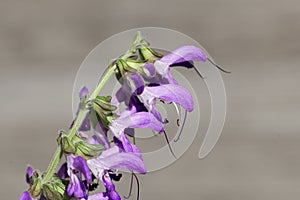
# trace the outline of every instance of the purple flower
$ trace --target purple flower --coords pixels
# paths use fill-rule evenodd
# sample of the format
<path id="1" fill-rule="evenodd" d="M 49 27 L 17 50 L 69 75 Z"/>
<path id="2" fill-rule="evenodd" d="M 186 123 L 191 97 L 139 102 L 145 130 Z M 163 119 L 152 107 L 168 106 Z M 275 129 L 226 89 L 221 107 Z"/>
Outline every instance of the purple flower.
<path id="1" fill-rule="evenodd" d="M 71 154 L 67 156 L 67 160 L 68 166 L 67 172 L 70 178 L 70 182 L 68 186 L 67 191 L 68 195 L 70 196 L 74 195 L 74 197 L 81 198 L 85 198 L 86 196 L 86 191 L 87 187 L 82 180 L 82 174 L 85 178 L 88 185 L 92 182 L 92 178 L 91 173 L 87 164 L 86 160 L 80 156 L 75 156 Z"/>
<path id="2" fill-rule="evenodd" d="M 145 87 L 144 92 L 140 95 L 143 100 L 144 104 L 145 104 L 151 109 L 149 110 L 153 110 L 154 106 L 153 102 L 154 103 L 155 99 L 158 99 L 170 102 L 174 102 L 179 104 L 185 109 L 190 112 L 192 111 L 194 107 L 194 103 L 191 95 L 190 92 L 181 86 L 173 84 L 166 84 L 164 85 L 148 87 Z M 153 112 L 156 113 L 157 111 Z"/>
<path id="3" fill-rule="evenodd" d="M 134 153 L 131 153 L 123 152 L 119 147 L 115 146 L 102 152 L 99 157 L 92 159 L 88 160 L 87 163 L 92 172 L 97 178 L 101 178 L 105 171 L 112 169 L 125 169 L 135 171 L 139 173 L 146 173 L 146 169 L 144 164 L 143 161 L 140 156 Z"/>
<path id="4" fill-rule="evenodd" d="M 34 200 L 34 197 L 33 199 L 28 191 L 24 191 L 26 192 L 23 192 L 20 198 L 20 200 Z"/>
<path id="5" fill-rule="evenodd" d="M 199 48 L 194 46 L 184 46 L 177 49 L 166 55 L 159 60 L 155 61 L 154 66 L 156 70 L 156 72 L 166 79 L 168 83 L 174 84 L 178 84 L 176 80 L 171 76 L 170 71 L 170 66 L 175 65 L 179 63 L 188 63 L 188 65 L 182 65 L 190 68 L 191 65 L 190 65 L 189 61 L 200 61 L 205 62 L 207 61 L 207 57 L 205 53 Z M 163 82 L 166 83 L 166 81 Z"/>
<path id="6" fill-rule="evenodd" d="M 88 200 L 109 200 L 109 197 L 105 194 L 107 193 L 99 193 L 95 194 L 88 196 Z M 83 198 L 82 200 L 84 200 Z"/>
<path id="7" fill-rule="evenodd" d="M 130 143 L 125 134 L 125 130 L 137 128 L 147 128 L 151 129 L 155 131 L 162 132 L 164 129 L 163 125 L 152 113 L 148 112 L 137 112 L 134 108 L 131 110 L 126 110 L 121 113 L 119 118 L 113 120 L 110 126 L 110 129 L 114 135 L 122 144 L 122 148 L 127 152 L 131 152 L 135 153 L 140 154 L 140 153 L 137 147 Z"/>
<path id="8" fill-rule="evenodd" d="M 116 106 L 119 106 L 120 103 L 123 102 L 129 107 L 136 106 L 136 102 L 137 103 L 134 98 L 142 93 L 144 89 L 144 80 L 142 76 L 136 73 L 133 73 L 123 77 L 123 83 L 119 90 L 117 92 L 112 101 L 112 104 Z"/>
<path id="9" fill-rule="evenodd" d="M 34 172 L 34 170 L 32 166 L 28 166 L 26 172 L 26 181 L 28 184 L 32 184 L 30 180 Z"/>
<path id="10" fill-rule="evenodd" d="M 125 169 L 142 173 L 146 173 L 146 169 L 142 159 L 139 155 L 132 153 L 123 152 L 119 147 L 115 146 L 102 152 L 98 158 L 87 160 L 88 165 L 95 177 L 103 182 L 106 188 L 106 194 L 110 200 L 120 200 L 121 198 L 117 192 L 116 192 L 114 184 L 110 175 L 110 169 Z"/>
<path id="11" fill-rule="evenodd" d="M 79 94 L 80 99 L 82 99 L 86 97 L 89 93 L 89 92 L 88 88 L 84 86 L 81 90 Z"/>
<path id="12" fill-rule="evenodd" d="M 157 120 L 151 113 L 147 112 L 137 112 L 133 109 L 131 110 L 126 110 L 121 113 L 119 118 L 113 120 L 110 126 L 110 129 L 114 134 L 117 138 L 120 138 L 122 131 L 123 133 L 126 128 L 147 128 L 151 129 L 155 131 L 161 132 L 164 130 L 163 126 L 160 121 Z"/>
<path id="13" fill-rule="evenodd" d="M 32 166 L 29 165 L 27 168 L 26 173 L 26 181 L 30 186 L 31 187 L 34 183 L 34 182 L 33 178 L 32 178 L 34 174 L 34 170 Z M 21 200 L 34 200 L 34 199 L 31 195 L 29 191 L 24 191 L 21 196 L 20 199 Z"/>
<path id="14" fill-rule="evenodd" d="M 207 58 L 206 54 L 199 48 L 195 46 L 183 46 L 179 48 L 164 56 L 159 60 L 170 65 L 171 64 L 180 63 L 186 61 L 201 61 L 206 62 Z"/>

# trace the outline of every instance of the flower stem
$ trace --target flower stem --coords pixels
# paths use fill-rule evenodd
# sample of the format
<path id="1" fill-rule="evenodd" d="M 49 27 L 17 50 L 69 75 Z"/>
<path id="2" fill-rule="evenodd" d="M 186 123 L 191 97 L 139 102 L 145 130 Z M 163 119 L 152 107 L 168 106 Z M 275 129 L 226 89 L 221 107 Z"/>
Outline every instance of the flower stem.
<path id="1" fill-rule="evenodd" d="M 59 145 L 51 161 L 51 163 L 48 168 L 46 173 L 42 180 L 43 183 L 45 183 L 51 180 L 52 177 L 61 158 L 62 154 L 62 149 L 60 145 Z"/>
<path id="2" fill-rule="evenodd" d="M 62 156 L 62 149 L 60 145 L 59 145 L 54 155 L 43 179 L 43 183 L 50 181 L 56 170 L 57 166 L 59 163 Z M 95 99 L 97 96 L 101 91 L 106 83 L 112 75 L 113 75 L 116 68 L 116 67 L 114 64 L 113 66 L 109 68 L 109 69 L 106 73 L 103 78 L 89 98 L 88 101 L 91 100 Z M 81 125 L 88 112 L 88 111 L 84 109 L 80 109 L 80 110 L 76 119 L 67 137 L 70 139 L 72 139 Z"/>
<path id="3" fill-rule="evenodd" d="M 106 73 L 97 87 L 91 95 L 88 100 L 92 100 L 96 98 L 97 96 L 101 91 L 106 83 L 109 79 L 114 73 L 116 68 L 116 65 L 112 65 L 114 66 L 110 67 Z"/>

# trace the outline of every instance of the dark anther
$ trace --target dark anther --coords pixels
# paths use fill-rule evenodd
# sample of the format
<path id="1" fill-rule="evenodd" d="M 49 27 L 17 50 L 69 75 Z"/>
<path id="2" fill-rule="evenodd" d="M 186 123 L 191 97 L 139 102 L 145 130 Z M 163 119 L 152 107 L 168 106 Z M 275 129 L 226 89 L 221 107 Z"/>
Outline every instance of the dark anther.
<path id="1" fill-rule="evenodd" d="M 181 125 L 180 131 L 178 137 L 174 139 L 174 142 L 178 142 L 180 138 L 183 131 L 184 126 L 185 124 L 187 113 L 186 109 L 185 111 L 184 116 L 182 123 L 182 127 Z"/>

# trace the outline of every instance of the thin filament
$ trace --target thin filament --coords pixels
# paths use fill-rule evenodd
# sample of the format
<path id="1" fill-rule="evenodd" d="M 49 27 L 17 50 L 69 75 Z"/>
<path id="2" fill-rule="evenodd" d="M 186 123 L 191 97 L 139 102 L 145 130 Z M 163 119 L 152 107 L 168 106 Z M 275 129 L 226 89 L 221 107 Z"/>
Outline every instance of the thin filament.
<path id="1" fill-rule="evenodd" d="M 186 121 L 187 112 L 185 109 L 184 117 L 182 122 L 181 125 L 182 123 L 180 130 L 179 134 L 178 134 L 177 138 L 174 139 L 174 142 L 178 142 L 180 138 L 183 131 L 184 126 Z M 180 124 L 178 123 L 177 125 L 179 126 Z"/>
<path id="2" fill-rule="evenodd" d="M 140 186 L 138 178 L 136 174 L 134 173 L 132 173 L 137 183 L 137 200 L 139 200 Z"/>
<path id="3" fill-rule="evenodd" d="M 200 78 L 204 79 L 204 78 L 197 68 L 194 66 L 193 67 L 193 68 L 196 72 L 199 77 L 200 75 Z"/>
<path id="4" fill-rule="evenodd" d="M 125 199 L 129 199 L 131 197 L 132 193 L 133 183 L 134 174 L 132 171 L 131 176 L 130 187 L 129 192 L 127 196 L 124 196 Z"/>
<path id="5" fill-rule="evenodd" d="M 165 131 L 163 131 L 164 135 L 166 140 L 171 153 L 174 157 L 176 160 L 177 158 L 174 153 L 170 145 L 169 140 Z"/>
<path id="6" fill-rule="evenodd" d="M 212 59 L 208 58 L 206 59 L 213 65 L 223 72 L 226 73 L 231 73 L 231 72 L 226 70 L 222 68 L 211 60 Z"/>

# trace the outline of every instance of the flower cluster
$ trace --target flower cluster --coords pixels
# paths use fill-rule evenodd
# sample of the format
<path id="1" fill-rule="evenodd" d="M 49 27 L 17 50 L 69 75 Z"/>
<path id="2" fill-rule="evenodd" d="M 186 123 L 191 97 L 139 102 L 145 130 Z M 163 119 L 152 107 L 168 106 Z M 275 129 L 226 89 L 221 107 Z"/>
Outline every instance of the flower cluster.
<path id="1" fill-rule="evenodd" d="M 123 55 L 116 59 L 110 64 L 106 73 L 94 92 L 90 93 L 88 89 L 84 87 L 79 94 L 80 102 L 77 114 L 68 131 L 60 131 L 57 141 L 58 148 L 47 171 L 42 173 L 29 166 L 27 169 L 26 180 L 30 187 L 21 195 L 21 200 L 43 199 L 53 200 L 77 199 L 94 200 L 118 200 L 122 198 L 116 190 L 114 183 L 120 180 L 121 175 L 117 170 L 127 170 L 133 173 L 145 174 L 146 170 L 140 149 L 131 141 L 134 136 L 134 129 L 139 128 L 147 128 L 160 133 L 165 133 L 164 127 L 168 120 L 164 119 L 156 107 L 156 101 L 172 102 L 181 106 L 189 112 L 193 111 L 194 103 L 190 92 L 178 84 L 171 74 L 171 68 L 177 66 L 189 68 L 194 68 L 193 61 L 200 61 L 204 62 L 208 60 L 207 56 L 200 48 L 193 46 L 183 46 L 166 55 L 157 52 L 138 34 L 131 48 Z M 121 85 L 114 96 L 100 96 L 100 92 L 103 86 L 113 74 Z M 57 171 L 55 171 L 63 156 L 66 160 Z M 102 185 L 106 189 L 102 191 L 97 187 Z"/>

